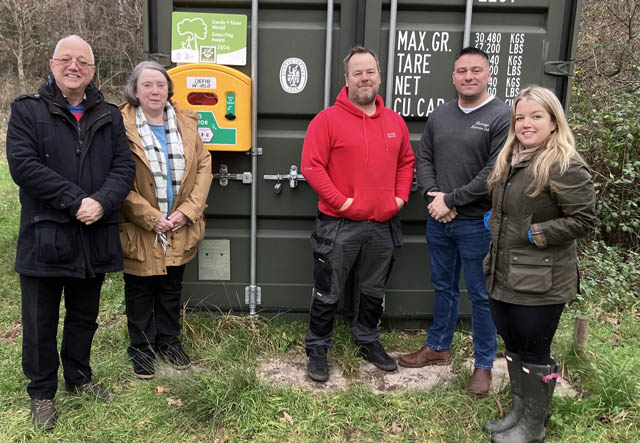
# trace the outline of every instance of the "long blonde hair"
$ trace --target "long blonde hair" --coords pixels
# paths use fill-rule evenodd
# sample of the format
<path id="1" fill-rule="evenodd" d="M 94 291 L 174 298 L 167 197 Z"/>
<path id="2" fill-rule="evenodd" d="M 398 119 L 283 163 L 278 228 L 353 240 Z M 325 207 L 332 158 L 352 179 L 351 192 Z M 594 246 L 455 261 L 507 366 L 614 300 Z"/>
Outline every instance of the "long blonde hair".
<path id="1" fill-rule="evenodd" d="M 515 116 L 518 103 L 524 100 L 532 100 L 541 105 L 550 116 L 556 127 L 542 145 L 527 168 L 532 180 L 530 187 L 532 191 L 527 195 L 534 198 L 541 193 L 548 181 L 551 168 L 557 165 L 561 175 L 567 170 L 571 158 L 576 154 L 575 141 L 566 119 L 563 109 L 559 101 L 552 91 L 546 88 L 537 86 L 531 86 L 521 91 L 514 100 L 511 115 L 509 133 L 504 146 L 497 158 L 493 169 L 488 179 L 488 188 L 490 193 L 494 186 L 499 183 L 508 171 L 514 149 L 520 144 L 515 134 Z"/>

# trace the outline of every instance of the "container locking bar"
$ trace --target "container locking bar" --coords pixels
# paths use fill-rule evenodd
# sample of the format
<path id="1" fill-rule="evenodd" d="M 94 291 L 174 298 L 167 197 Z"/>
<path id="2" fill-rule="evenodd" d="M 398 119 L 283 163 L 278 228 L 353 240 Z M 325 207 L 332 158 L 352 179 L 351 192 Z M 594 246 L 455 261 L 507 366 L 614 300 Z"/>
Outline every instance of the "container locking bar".
<path id="1" fill-rule="evenodd" d="M 567 77 L 572 75 L 574 65 L 574 61 L 549 61 L 544 63 L 544 70 L 545 74 L 557 76 L 563 76 Z"/>
<path id="2" fill-rule="evenodd" d="M 243 184 L 251 184 L 253 180 L 252 179 L 252 172 L 234 173 L 229 173 L 227 164 L 221 164 L 220 167 L 219 172 L 212 175 L 214 180 L 218 179 L 221 187 L 227 187 L 229 180 L 238 180 L 243 182 Z"/>
<path id="3" fill-rule="evenodd" d="M 289 173 L 287 174 L 264 175 L 263 178 L 266 180 L 276 180 L 277 182 L 274 187 L 274 191 L 277 195 L 281 192 L 282 186 L 281 181 L 289 181 L 289 187 L 293 189 L 298 186 L 298 181 L 306 181 L 302 174 L 298 173 L 298 169 L 296 165 L 291 165 Z"/>
<path id="4" fill-rule="evenodd" d="M 261 305 L 261 287 L 255 285 L 245 286 L 245 304 L 251 304 L 251 301 L 254 300 L 256 305 Z"/>

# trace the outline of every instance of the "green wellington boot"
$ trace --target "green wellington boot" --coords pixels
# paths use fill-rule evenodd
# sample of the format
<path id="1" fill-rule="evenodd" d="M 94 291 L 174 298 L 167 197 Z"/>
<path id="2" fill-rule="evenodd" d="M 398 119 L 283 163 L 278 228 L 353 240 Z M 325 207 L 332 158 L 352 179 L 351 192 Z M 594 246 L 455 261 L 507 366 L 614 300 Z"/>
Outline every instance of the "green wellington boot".
<path id="1" fill-rule="evenodd" d="M 492 435 L 492 443 L 536 443 L 545 442 L 546 438 L 545 422 L 548 409 L 550 405 L 558 376 L 556 363 L 549 365 L 536 365 L 523 362 L 521 378 L 522 397 L 525 409 L 520 420 L 508 430 Z"/>
<path id="2" fill-rule="evenodd" d="M 506 431 L 514 426 L 519 421 L 523 414 L 525 409 L 524 400 L 523 402 L 521 384 L 522 366 L 519 354 L 505 352 L 505 356 L 507 363 L 508 372 L 510 380 L 510 386 L 512 402 L 511 410 L 502 420 L 488 421 L 483 424 L 483 431 L 487 434 L 491 435 Z"/>

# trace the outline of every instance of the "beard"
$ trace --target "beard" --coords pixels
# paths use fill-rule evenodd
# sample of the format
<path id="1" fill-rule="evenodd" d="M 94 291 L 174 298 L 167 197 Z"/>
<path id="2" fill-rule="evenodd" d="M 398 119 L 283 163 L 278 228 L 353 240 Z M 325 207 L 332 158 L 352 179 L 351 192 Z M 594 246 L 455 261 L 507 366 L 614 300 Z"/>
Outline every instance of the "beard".
<path id="1" fill-rule="evenodd" d="M 379 88 L 376 88 L 372 86 L 372 90 L 369 92 L 361 91 L 358 89 L 349 88 L 349 99 L 356 104 L 362 106 L 367 106 L 375 102 L 376 97 Z"/>

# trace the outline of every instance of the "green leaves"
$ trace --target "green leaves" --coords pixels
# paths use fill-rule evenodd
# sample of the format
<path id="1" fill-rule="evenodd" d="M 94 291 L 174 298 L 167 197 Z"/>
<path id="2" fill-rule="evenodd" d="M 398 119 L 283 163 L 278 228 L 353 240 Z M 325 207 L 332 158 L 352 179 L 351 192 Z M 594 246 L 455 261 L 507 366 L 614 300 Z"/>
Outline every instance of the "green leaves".
<path id="1" fill-rule="evenodd" d="M 576 91 L 570 117 L 571 125 L 575 133 L 578 148 L 592 168 L 597 197 L 596 211 L 600 221 L 595 235 L 609 244 L 624 246 L 637 250 L 640 246 L 640 209 L 637 202 L 640 201 L 640 115 L 637 111 L 637 103 L 640 103 L 640 86 L 608 98 L 611 104 L 594 109 L 593 98 L 579 93 L 580 87 L 575 85 Z"/>

